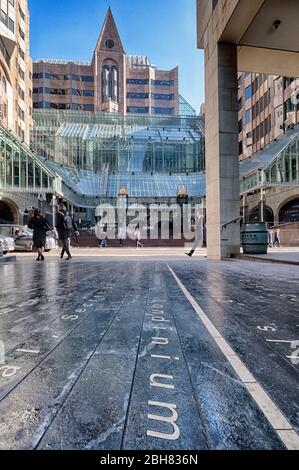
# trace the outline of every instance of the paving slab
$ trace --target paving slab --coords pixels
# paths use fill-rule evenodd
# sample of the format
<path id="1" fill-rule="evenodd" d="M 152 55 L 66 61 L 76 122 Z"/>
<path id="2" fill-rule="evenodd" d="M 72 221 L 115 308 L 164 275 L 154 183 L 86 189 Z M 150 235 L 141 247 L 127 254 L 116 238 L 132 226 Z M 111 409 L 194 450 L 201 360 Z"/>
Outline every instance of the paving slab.
<path id="1" fill-rule="evenodd" d="M 166 450 L 249 449 L 285 449 L 299 432 L 298 365 L 295 343 L 299 338 L 299 275 L 296 267 L 261 264 L 239 260 L 216 263 L 205 260 L 202 256 L 190 260 L 174 254 L 162 257 L 156 254 L 135 257 L 80 257 L 68 264 L 50 256 L 43 265 L 23 256 L 17 263 L 0 266 L 0 343 L 5 354 L 0 365 L 0 449 Z M 256 400 L 258 387 L 262 388 L 290 425 L 290 430 L 276 431 Z M 211 325 L 208 330 L 174 277 L 173 272 Z M 232 361 L 224 354 L 229 345 L 235 355 Z M 216 330 L 223 338 L 216 341 L 210 334 Z M 254 386 L 243 383 L 247 377 L 254 377 Z M 236 372 L 236 366 L 243 368 L 243 380 Z"/>

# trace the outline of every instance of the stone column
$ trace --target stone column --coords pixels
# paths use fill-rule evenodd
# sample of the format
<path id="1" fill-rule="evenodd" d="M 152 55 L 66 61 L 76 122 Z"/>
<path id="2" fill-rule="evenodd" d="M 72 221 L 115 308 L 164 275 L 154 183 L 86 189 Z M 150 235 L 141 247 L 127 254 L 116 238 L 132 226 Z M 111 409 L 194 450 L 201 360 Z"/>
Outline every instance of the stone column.
<path id="1" fill-rule="evenodd" d="M 238 138 L 238 92 L 237 69 L 237 46 L 230 44 L 224 44 L 214 43 L 209 32 L 205 49 L 206 116 L 206 166 L 207 188 L 207 221 L 208 259 L 217 260 L 228 257 L 231 253 L 240 253 L 240 221 L 229 225 L 226 229 L 222 229 L 222 225 L 240 217 L 239 153 Z"/>

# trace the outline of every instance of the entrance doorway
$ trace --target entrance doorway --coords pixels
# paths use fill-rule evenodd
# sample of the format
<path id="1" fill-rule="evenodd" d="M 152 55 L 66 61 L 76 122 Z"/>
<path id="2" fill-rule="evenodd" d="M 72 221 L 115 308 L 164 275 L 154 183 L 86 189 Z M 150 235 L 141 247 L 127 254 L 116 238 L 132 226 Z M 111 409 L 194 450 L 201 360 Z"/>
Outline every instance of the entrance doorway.
<path id="1" fill-rule="evenodd" d="M 12 208 L 7 202 L 0 200 L 0 224 L 13 224 L 15 220 L 14 213 L 13 209 Z"/>

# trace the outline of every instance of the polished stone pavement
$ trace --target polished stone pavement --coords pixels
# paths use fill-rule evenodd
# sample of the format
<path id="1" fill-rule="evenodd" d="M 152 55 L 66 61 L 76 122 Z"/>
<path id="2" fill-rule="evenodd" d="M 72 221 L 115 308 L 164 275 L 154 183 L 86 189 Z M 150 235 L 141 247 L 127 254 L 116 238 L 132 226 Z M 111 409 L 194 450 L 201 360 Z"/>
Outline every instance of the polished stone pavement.
<path id="1" fill-rule="evenodd" d="M 284 444 L 181 290 L 170 268 L 295 430 L 299 433 L 298 364 L 292 358 L 292 341 L 299 340 L 299 272 L 298 267 L 263 264 L 237 260 L 215 263 L 199 257 L 190 260 L 174 254 L 162 257 L 158 253 L 152 256 L 97 258 L 79 257 L 69 262 L 50 257 L 43 263 L 32 262 L 32 257 L 20 258 L 18 262 L 0 266 L 0 340 L 5 349 L 5 362 L 0 368 L 0 449 L 11 449 L 286 449 Z"/>

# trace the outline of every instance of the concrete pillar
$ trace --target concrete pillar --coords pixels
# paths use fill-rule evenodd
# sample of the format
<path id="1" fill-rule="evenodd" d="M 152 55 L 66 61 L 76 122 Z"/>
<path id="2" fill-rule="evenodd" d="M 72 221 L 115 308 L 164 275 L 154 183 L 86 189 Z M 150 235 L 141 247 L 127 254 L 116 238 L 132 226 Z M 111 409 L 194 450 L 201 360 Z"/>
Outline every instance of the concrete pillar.
<path id="1" fill-rule="evenodd" d="M 215 43 L 212 47 L 212 42 L 208 39 L 209 47 L 205 47 L 206 119 L 206 166 L 207 188 L 207 219 L 208 259 L 218 260 L 228 257 L 231 253 L 240 253 L 240 222 L 234 223 L 222 230 L 222 225 L 240 217 L 240 193 L 239 170 L 238 125 L 238 93 L 237 70 L 237 49 L 236 45 Z"/>

